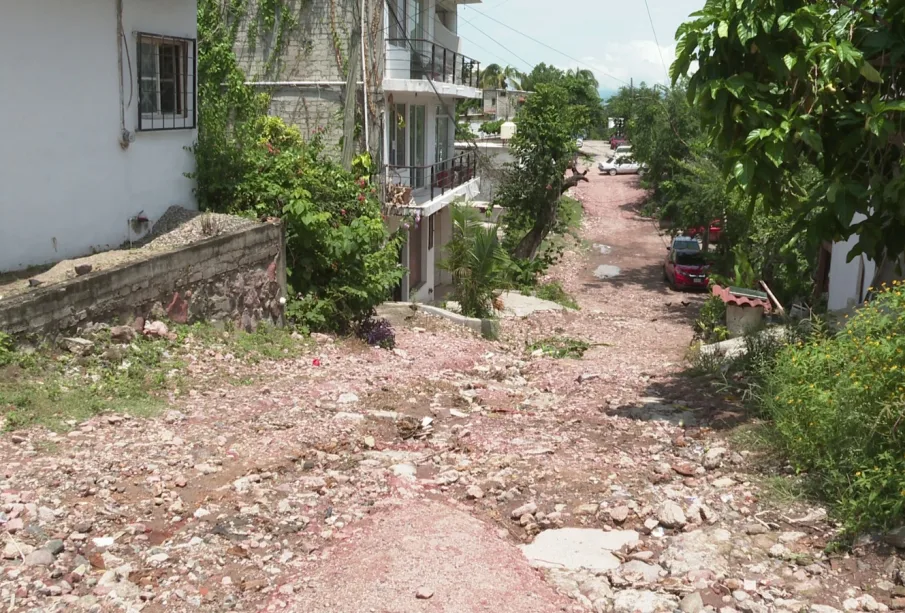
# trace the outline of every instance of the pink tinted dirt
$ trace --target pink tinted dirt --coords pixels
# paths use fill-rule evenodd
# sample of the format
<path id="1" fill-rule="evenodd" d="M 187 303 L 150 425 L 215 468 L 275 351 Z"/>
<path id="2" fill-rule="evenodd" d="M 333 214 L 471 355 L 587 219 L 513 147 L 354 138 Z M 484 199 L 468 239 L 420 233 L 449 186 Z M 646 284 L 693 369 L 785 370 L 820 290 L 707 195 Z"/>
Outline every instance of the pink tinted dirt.
<path id="1" fill-rule="evenodd" d="M 278 595 L 270 603 L 267 609 L 333 613 L 469 613 L 473 612 L 516 613 L 548 613 L 565 609 L 570 601 L 555 593 L 536 571 L 530 568 L 517 548 L 496 534 L 491 526 L 449 505 L 429 500 L 404 502 L 390 509 L 380 511 L 363 525 L 324 562 L 290 581 L 295 592 L 290 596 Z M 434 594 L 428 599 L 416 598 L 419 587 Z"/>

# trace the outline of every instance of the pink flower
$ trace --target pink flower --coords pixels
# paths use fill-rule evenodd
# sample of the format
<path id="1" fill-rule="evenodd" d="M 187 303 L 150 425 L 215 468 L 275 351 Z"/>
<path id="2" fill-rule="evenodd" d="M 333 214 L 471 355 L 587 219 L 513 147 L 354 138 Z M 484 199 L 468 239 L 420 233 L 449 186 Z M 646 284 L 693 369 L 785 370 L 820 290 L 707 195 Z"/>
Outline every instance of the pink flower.
<path id="1" fill-rule="evenodd" d="M 312 365 L 316 367 L 317 367 L 321 366 L 321 362 L 319 358 L 314 358 L 312 361 Z"/>

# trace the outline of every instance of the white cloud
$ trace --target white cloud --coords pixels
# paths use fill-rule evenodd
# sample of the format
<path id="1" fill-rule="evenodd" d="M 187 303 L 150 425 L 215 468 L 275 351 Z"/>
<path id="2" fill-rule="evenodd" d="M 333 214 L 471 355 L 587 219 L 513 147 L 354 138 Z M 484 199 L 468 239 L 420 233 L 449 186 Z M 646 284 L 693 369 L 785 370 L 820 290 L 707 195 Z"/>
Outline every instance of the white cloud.
<path id="1" fill-rule="evenodd" d="M 658 46 L 653 40 L 632 40 L 625 43 L 611 42 L 604 43 L 600 48 L 599 55 L 583 57 L 579 68 L 589 68 L 593 69 L 602 87 L 618 87 L 620 81 L 628 83 L 631 77 L 637 85 L 642 82 L 667 84 L 669 80 L 666 72 L 675 58 L 675 48 L 674 44 Z M 562 66 L 564 68 L 576 68 L 575 63 Z"/>

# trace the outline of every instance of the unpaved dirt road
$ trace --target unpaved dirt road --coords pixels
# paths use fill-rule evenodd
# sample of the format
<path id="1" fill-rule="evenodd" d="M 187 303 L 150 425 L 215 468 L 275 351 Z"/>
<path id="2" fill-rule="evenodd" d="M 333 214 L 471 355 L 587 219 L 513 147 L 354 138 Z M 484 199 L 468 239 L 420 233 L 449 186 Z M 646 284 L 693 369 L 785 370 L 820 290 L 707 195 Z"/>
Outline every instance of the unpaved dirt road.
<path id="1" fill-rule="evenodd" d="M 635 177 L 603 177 L 594 170 L 574 193 L 586 206 L 582 240 L 552 273 L 577 300 L 582 310 L 503 320 L 501 340 L 489 342 L 437 319 L 415 314 L 398 328 L 395 352 L 322 338 L 307 357 L 248 366 L 233 363 L 228 356 L 201 354 L 188 367 L 196 389 L 155 420 L 97 417 L 61 437 L 39 429 L 0 436 L 0 518 L 6 528 L 0 578 L 0 610 L 286 611 L 343 613 L 616 611 L 620 613 L 686 610 L 829 612 L 844 606 L 877 611 L 897 598 L 898 561 L 893 552 L 869 547 L 831 557 L 822 551 L 834 531 L 819 510 L 799 501 L 778 502 L 766 496 L 758 457 L 734 446 L 728 433 L 747 418 L 741 408 L 681 374 L 701 296 L 674 293 L 663 286 L 661 267 L 666 247 L 654 224 L 635 213 L 644 196 Z M 548 337 L 573 337 L 593 344 L 580 360 L 535 356 L 525 346 Z M 548 544 L 568 535 L 619 542 L 615 553 L 597 549 L 578 562 Z M 519 547 L 539 539 L 532 567 Z M 224 384 L 223 369 L 251 385 Z M 595 532 L 560 532 L 564 528 L 584 528 Z"/>

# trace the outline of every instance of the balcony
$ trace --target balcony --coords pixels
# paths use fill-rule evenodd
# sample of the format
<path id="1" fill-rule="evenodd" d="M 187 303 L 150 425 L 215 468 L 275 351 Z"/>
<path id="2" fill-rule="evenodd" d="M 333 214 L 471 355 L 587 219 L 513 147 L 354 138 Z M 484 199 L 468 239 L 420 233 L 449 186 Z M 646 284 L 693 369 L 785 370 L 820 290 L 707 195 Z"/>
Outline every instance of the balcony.
<path id="1" fill-rule="evenodd" d="M 479 62 L 428 40 L 420 39 L 388 39 L 388 46 L 386 58 L 386 80 L 384 88 L 392 90 L 430 91 L 430 85 L 426 83 L 421 86 L 401 81 L 432 81 L 442 95 L 455 95 L 472 98 L 480 97 L 479 83 L 480 67 Z"/>
<path id="2" fill-rule="evenodd" d="M 421 210 L 422 214 L 428 215 L 443 207 L 458 196 L 468 195 L 468 184 L 476 179 L 477 163 L 477 153 L 468 151 L 446 160 L 429 165 L 417 166 L 404 166 L 384 165 L 379 181 L 382 186 L 380 193 L 386 206 L 400 210 Z"/>

